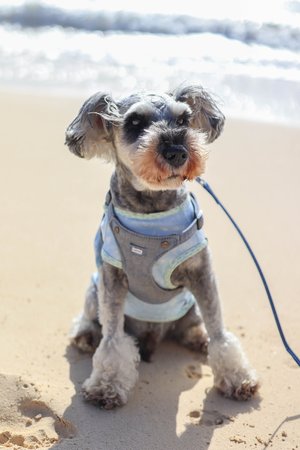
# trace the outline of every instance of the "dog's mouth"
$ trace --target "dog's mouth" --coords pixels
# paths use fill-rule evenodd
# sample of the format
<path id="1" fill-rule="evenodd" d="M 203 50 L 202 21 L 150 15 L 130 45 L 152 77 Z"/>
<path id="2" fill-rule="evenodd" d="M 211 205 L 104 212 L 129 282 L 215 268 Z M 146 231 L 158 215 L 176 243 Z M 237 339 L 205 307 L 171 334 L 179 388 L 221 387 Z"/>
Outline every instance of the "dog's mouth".
<path id="1" fill-rule="evenodd" d="M 166 179 L 169 180 L 174 180 L 178 179 L 185 180 L 185 177 L 181 176 L 183 175 L 176 174 L 172 174 L 172 175 L 167 177 Z"/>
<path id="2" fill-rule="evenodd" d="M 190 181 L 194 180 L 196 176 L 200 175 L 202 172 L 201 168 L 199 168 L 200 164 L 193 165 L 189 160 L 182 168 L 176 170 L 164 162 L 158 162 L 155 159 L 155 164 L 145 164 L 139 166 L 139 170 L 135 172 L 139 178 L 149 186 L 157 190 L 162 189 L 177 189 L 186 181 Z"/>
<path id="3" fill-rule="evenodd" d="M 178 189 L 184 182 L 188 180 L 191 181 L 191 179 L 189 179 L 183 174 L 174 174 L 167 176 L 163 176 L 158 174 L 158 176 L 154 179 L 144 179 L 144 180 L 151 188 L 156 190 L 167 189 Z"/>

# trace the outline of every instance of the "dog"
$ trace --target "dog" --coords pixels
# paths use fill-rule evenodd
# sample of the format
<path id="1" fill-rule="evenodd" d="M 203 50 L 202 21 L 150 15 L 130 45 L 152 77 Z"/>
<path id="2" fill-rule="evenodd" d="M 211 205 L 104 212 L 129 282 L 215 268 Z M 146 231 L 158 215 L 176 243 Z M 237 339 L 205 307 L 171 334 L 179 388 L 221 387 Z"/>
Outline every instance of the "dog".
<path id="1" fill-rule="evenodd" d="M 87 291 L 83 312 L 74 321 L 71 339 L 73 344 L 84 352 L 94 352 L 92 373 L 83 385 L 83 395 L 86 400 L 105 409 L 111 409 L 125 404 L 138 379 L 138 364 L 141 358 L 148 361 L 158 344 L 166 337 L 174 338 L 183 345 L 197 352 L 208 353 L 208 360 L 214 376 L 214 385 L 224 396 L 240 400 L 250 399 L 256 393 L 259 383 L 255 372 L 250 365 L 236 336 L 224 328 L 219 296 L 206 239 L 203 229 L 203 216 L 195 197 L 187 191 L 186 182 L 204 173 L 207 156 L 205 145 L 213 142 L 222 132 L 225 118 L 211 95 L 200 85 L 184 85 L 167 94 L 136 93 L 116 101 L 108 93 L 98 92 L 86 101 L 66 131 L 66 142 L 71 152 L 82 158 L 100 157 L 115 164 L 105 205 L 104 216 L 95 240 L 95 248 L 98 271 L 93 276 Z"/>

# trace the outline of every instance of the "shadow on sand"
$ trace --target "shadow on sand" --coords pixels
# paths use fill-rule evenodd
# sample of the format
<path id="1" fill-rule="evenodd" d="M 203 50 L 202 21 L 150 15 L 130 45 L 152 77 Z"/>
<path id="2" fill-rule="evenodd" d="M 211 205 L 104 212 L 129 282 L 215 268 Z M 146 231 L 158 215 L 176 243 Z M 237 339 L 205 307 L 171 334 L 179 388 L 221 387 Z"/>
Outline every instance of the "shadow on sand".
<path id="1" fill-rule="evenodd" d="M 237 414 L 243 414 L 259 408 L 260 398 L 247 402 L 238 402 L 225 399 L 213 388 L 207 386 L 212 386 L 212 378 L 207 367 L 205 376 L 201 377 L 201 368 L 198 356 L 170 342 L 164 342 L 154 356 L 152 363 L 141 363 L 139 370 L 140 375 L 139 382 L 127 405 L 117 410 L 105 411 L 84 402 L 80 393 L 82 383 L 90 374 L 92 365 L 90 356 L 79 354 L 77 350 L 68 346 L 65 355 L 70 365 L 70 377 L 75 387 L 76 394 L 72 398 L 71 404 L 65 410 L 63 418 L 75 425 L 77 432 L 73 439 L 63 439 L 50 448 L 58 450 L 76 449 L 81 450 L 181 450 L 204 450 L 209 448 L 215 429 L 226 426 L 232 422 Z"/>

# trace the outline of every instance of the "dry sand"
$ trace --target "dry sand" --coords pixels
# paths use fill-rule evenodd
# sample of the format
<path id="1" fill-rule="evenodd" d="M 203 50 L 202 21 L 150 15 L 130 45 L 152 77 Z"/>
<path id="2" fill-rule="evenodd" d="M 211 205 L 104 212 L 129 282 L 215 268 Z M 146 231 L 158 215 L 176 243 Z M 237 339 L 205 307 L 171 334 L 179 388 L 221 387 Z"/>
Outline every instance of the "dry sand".
<path id="1" fill-rule="evenodd" d="M 226 400 L 212 389 L 212 376 L 208 365 L 201 366 L 197 356 L 170 343 L 162 344 L 151 364 L 141 363 L 140 380 L 127 405 L 119 410 L 106 412 L 84 403 L 80 395 L 80 385 L 91 371 L 91 359 L 68 346 L 68 333 L 72 317 L 80 311 L 86 286 L 94 266 L 92 242 L 102 211 L 102 205 L 112 167 L 97 161 L 85 162 L 71 155 L 63 145 L 65 128 L 79 108 L 82 99 L 78 99 L 2 92 L 0 111 L 1 134 L 0 307 L 1 366 L 0 387 L 0 448 L 40 448 L 92 450 L 185 450 L 262 449 L 291 450 L 300 447 L 300 401 L 299 370 L 282 346 L 266 297 L 254 267 L 241 242 L 221 211 L 200 187 L 191 184 L 205 210 L 206 230 L 212 250 L 224 306 L 224 314 L 228 328 L 238 335 L 261 379 L 260 397 L 245 403 Z M 300 355 L 300 289 L 299 285 L 300 225 L 300 150 L 300 130 L 277 125 L 261 124 L 229 120 L 223 135 L 212 148 L 207 178 L 239 223 L 253 245 L 269 281 L 289 343 Z"/>

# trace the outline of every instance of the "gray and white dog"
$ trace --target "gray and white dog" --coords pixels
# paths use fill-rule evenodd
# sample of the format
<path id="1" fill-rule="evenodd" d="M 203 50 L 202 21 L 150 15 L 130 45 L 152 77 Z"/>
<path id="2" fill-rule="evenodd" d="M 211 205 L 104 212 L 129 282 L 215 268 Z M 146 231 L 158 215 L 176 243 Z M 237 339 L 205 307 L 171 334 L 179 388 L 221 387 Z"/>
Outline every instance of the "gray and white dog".
<path id="1" fill-rule="evenodd" d="M 66 144 L 75 155 L 88 159 L 97 156 L 114 162 L 115 167 L 106 201 L 104 217 L 95 241 L 98 270 L 88 289 L 82 314 L 74 320 L 72 343 L 83 351 L 94 352 L 92 373 L 83 385 L 84 398 L 108 410 L 125 403 L 138 378 L 137 367 L 140 359 L 149 360 L 158 343 L 167 336 L 196 351 L 208 353 L 208 360 L 213 372 L 215 387 L 227 397 L 243 400 L 251 398 L 257 392 L 258 384 L 255 372 L 250 366 L 237 338 L 224 327 L 219 296 L 206 239 L 202 229 L 202 214 L 195 199 L 186 189 L 186 180 L 192 180 L 204 172 L 207 153 L 202 147 L 218 138 L 223 128 L 225 118 L 210 95 L 200 85 L 182 86 L 168 94 L 138 93 L 115 102 L 109 94 L 99 92 L 88 99 L 66 131 Z"/>

